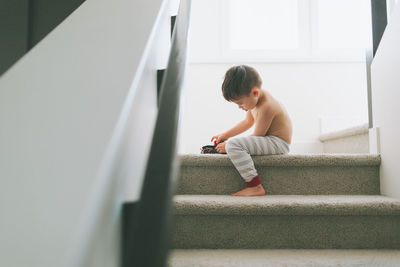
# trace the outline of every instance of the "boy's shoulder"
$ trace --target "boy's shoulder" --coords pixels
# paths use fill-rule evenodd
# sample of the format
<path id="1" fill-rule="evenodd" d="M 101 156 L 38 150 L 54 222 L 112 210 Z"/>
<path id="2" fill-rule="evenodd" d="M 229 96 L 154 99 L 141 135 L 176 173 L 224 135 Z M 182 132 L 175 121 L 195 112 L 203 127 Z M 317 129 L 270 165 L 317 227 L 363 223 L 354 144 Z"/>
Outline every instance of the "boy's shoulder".
<path id="1" fill-rule="evenodd" d="M 261 102 L 259 108 L 264 109 L 271 109 L 269 108 L 273 107 L 275 100 L 274 102 L 274 97 L 268 92 L 266 90 L 262 90 L 264 91 L 264 97 Z"/>
<path id="2" fill-rule="evenodd" d="M 268 92 L 264 90 L 265 94 L 266 92 L 266 97 L 264 101 L 260 104 L 259 109 L 259 110 L 263 110 L 261 111 L 271 113 L 276 113 L 280 111 L 281 107 L 279 101 L 278 101 Z"/>

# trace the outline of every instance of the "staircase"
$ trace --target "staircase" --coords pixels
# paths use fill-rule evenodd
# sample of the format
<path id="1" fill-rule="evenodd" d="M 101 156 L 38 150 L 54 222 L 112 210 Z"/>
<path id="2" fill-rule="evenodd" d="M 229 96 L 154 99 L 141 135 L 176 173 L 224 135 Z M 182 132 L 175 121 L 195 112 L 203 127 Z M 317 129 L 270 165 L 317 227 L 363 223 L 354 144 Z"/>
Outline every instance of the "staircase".
<path id="1" fill-rule="evenodd" d="M 400 200 L 380 195 L 379 169 L 381 160 L 379 155 L 367 154 L 323 154 L 252 156 L 266 192 L 266 196 L 248 197 L 241 197 L 229 195 L 247 186 L 226 154 L 180 155 L 180 170 L 176 193 L 174 197 L 174 219 L 171 249 L 168 261 L 170 267 L 191 266 L 287 266 L 291 263 L 301 266 L 326 266 L 322 263 L 338 264 L 342 266 L 353 266 L 352 263 L 367 266 L 399 266 L 400 261 Z"/>

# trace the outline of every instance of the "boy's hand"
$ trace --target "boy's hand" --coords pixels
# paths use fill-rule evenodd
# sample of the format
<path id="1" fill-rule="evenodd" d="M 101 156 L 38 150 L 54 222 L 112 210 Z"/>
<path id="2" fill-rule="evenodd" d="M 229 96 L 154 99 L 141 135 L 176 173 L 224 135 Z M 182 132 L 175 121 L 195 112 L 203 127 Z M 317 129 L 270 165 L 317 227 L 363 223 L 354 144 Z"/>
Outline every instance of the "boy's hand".
<path id="1" fill-rule="evenodd" d="M 225 145 L 227 144 L 225 142 L 218 144 L 215 148 L 215 149 L 218 153 L 222 153 L 226 154 Z"/>
<path id="2" fill-rule="evenodd" d="M 215 140 L 216 138 L 216 142 L 217 144 L 228 139 L 228 137 L 224 134 L 219 134 L 217 135 L 212 137 L 211 140 L 212 142 L 214 138 Z"/>

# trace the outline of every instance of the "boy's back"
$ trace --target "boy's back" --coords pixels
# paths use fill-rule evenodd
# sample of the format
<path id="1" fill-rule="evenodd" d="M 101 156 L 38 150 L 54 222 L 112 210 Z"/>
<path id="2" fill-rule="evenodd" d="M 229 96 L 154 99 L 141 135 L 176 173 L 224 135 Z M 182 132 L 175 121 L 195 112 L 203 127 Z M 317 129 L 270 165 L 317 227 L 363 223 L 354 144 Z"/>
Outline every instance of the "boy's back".
<path id="1" fill-rule="evenodd" d="M 262 89 L 259 91 L 263 92 L 263 95 L 260 99 L 260 103 L 254 109 L 250 110 L 252 114 L 255 121 L 256 127 L 258 123 L 262 124 L 268 123 L 268 119 L 266 120 L 258 120 L 260 114 L 264 113 L 262 117 L 268 118 L 273 116 L 272 121 L 269 126 L 265 135 L 266 136 L 276 136 L 281 138 L 289 144 L 291 143 L 292 131 L 292 123 L 287 111 L 283 105 L 268 92 Z"/>

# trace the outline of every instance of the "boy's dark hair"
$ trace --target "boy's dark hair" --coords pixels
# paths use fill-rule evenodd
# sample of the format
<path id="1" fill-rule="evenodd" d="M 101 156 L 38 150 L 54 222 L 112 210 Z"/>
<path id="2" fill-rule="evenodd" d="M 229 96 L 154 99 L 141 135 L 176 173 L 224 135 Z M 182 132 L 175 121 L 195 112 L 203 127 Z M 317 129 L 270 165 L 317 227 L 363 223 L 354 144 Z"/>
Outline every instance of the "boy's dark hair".
<path id="1" fill-rule="evenodd" d="M 257 71 L 253 68 L 249 66 L 245 65 L 237 65 L 239 66 L 234 66 L 228 69 L 225 75 L 224 80 L 222 86 L 222 90 L 224 98 L 228 101 L 234 100 L 238 100 L 240 97 L 249 95 L 252 88 L 255 86 L 260 89 L 263 81 Z"/>

